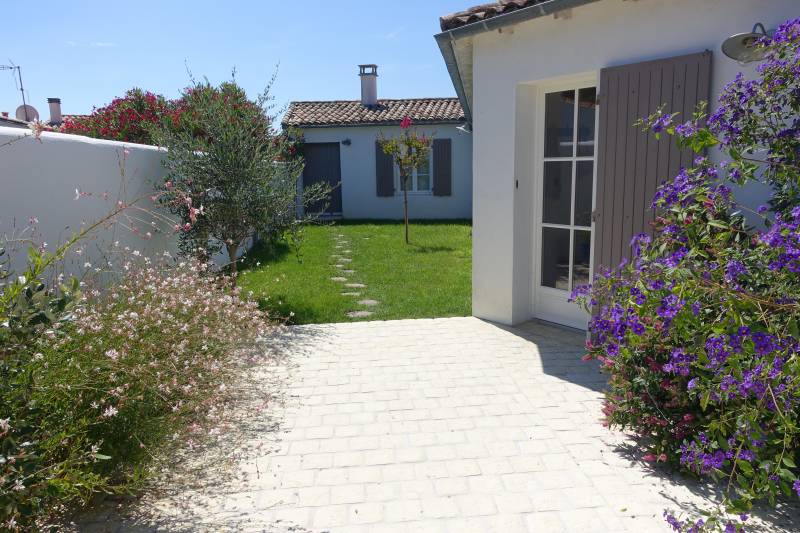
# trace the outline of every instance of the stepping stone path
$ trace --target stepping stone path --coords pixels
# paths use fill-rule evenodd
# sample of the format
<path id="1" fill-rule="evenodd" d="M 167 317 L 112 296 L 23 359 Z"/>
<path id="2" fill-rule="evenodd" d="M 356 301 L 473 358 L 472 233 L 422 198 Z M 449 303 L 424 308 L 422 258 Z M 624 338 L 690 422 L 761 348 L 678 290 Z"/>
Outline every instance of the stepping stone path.
<path id="1" fill-rule="evenodd" d="M 350 275 L 357 273 L 354 269 L 348 267 L 353 260 L 343 254 L 352 254 L 352 249 L 348 248 L 350 244 L 345 238 L 343 234 L 336 234 L 334 238 L 334 252 L 330 257 L 334 267 L 339 270 L 341 274 Z M 329 278 L 335 282 L 343 282 L 345 287 L 352 289 L 359 289 L 366 288 L 366 284 L 353 282 L 347 283 L 347 278 L 340 275 Z M 346 311 L 347 318 L 365 318 L 373 315 L 373 311 L 363 310 Z M 357 302 L 360 306 L 371 307 L 377 306 L 380 302 L 376 300 L 368 299 L 363 299 Z M 361 292 L 357 291 L 343 291 L 340 295 L 348 297 L 357 297 L 361 296 Z M 367 239 L 370 237 L 362 237 L 362 239 Z"/>
<path id="2" fill-rule="evenodd" d="M 369 311 L 353 311 L 346 313 L 347 314 L 345 315 L 351 318 L 364 318 L 372 315 L 373 313 Z"/>

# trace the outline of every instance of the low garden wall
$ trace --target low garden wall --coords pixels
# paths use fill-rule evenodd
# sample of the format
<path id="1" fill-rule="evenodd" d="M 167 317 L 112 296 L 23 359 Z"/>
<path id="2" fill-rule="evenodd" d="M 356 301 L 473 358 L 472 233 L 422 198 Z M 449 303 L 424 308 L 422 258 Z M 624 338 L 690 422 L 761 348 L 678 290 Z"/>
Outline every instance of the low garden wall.
<path id="1" fill-rule="evenodd" d="M 148 211 L 156 209 L 151 197 L 155 183 L 162 180 L 166 172 L 162 164 L 164 152 L 157 147 L 96 139 L 74 135 L 45 132 L 37 139 L 30 131 L 0 126 L 0 235 L 30 237 L 32 224 L 35 228 L 35 241 L 47 243 L 47 250 L 53 251 L 86 224 L 91 224 L 113 209 L 118 201 L 127 202 L 143 197 L 137 205 Z M 101 259 L 113 241 L 148 255 L 176 249 L 175 233 L 165 221 L 156 222 L 146 211 L 128 210 L 118 223 L 101 228 L 80 246 L 81 254 L 70 254 L 70 263 L 81 265 Z M 11 254 L 18 262 L 23 254 Z M 25 265 L 13 264 L 16 270 Z"/>

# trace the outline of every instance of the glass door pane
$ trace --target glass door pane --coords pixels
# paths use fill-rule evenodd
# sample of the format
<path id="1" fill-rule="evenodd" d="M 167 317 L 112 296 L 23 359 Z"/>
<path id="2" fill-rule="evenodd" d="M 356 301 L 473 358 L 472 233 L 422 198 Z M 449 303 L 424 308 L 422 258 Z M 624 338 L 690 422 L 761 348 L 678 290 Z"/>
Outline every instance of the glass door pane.
<path id="1" fill-rule="evenodd" d="M 594 161 L 577 161 L 576 168 L 574 206 L 574 219 L 573 224 L 577 226 L 590 227 L 591 223 L 593 188 Z"/>
<path id="2" fill-rule="evenodd" d="M 541 268 L 542 276 L 541 285 L 548 287 L 564 290 L 569 290 L 569 267 L 570 229 L 544 227 L 542 231 L 542 241 Z"/>
<path id="3" fill-rule="evenodd" d="M 545 96 L 545 148 L 544 153 L 545 157 L 573 157 L 574 135 L 574 124 L 575 90 L 550 93 Z"/>
<path id="4" fill-rule="evenodd" d="M 571 217 L 572 187 L 572 161 L 550 161 L 544 163 L 544 171 L 543 175 L 544 181 L 542 222 L 569 225 Z"/>
<path id="5" fill-rule="evenodd" d="M 595 126 L 596 122 L 595 115 L 597 105 L 596 92 L 595 87 L 580 89 L 578 92 L 578 141 L 577 156 L 594 156 L 595 132 Z"/>
<path id="6" fill-rule="evenodd" d="M 566 292 L 578 285 L 589 283 L 591 274 L 591 252 L 592 240 L 591 221 L 593 204 L 596 122 L 596 88 L 590 87 L 544 94 L 544 159 L 542 163 L 541 216 L 540 285 Z"/>

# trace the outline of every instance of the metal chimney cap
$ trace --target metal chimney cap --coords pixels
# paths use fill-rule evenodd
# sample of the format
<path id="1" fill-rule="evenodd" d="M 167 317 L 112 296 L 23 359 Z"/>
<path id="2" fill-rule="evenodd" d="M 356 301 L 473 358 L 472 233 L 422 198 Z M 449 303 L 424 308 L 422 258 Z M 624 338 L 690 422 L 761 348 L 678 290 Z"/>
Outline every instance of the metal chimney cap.
<path id="1" fill-rule="evenodd" d="M 375 64 L 358 64 L 360 70 L 359 75 L 361 76 L 368 75 L 372 75 L 377 76 L 377 70 L 378 66 Z"/>
<path id="2" fill-rule="evenodd" d="M 47 102 L 50 103 L 61 103 L 61 99 L 59 98 L 47 98 Z"/>

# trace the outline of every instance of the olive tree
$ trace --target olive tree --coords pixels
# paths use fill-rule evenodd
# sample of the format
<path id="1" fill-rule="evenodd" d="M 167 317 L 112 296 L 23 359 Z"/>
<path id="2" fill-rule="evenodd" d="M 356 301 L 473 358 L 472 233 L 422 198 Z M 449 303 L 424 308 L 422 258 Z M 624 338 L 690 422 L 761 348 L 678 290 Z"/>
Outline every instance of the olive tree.
<path id="1" fill-rule="evenodd" d="M 223 248 L 227 251 L 231 271 L 235 276 L 238 251 L 253 237 L 265 240 L 278 240 L 290 234 L 296 237 L 301 225 L 308 220 L 298 215 L 300 207 L 328 199 L 329 189 L 323 185 L 308 187 L 298 196 L 298 180 L 304 166 L 297 148 L 298 139 L 290 132 L 281 131 L 274 127 L 273 105 L 269 92 L 272 83 L 254 101 L 248 99 L 243 89 L 232 80 L 216 87 L 207 82 L 195 82 L 185 90 L 175 112 L 157 135 L 160 144 L 167 149 L 165 164 L 169 172 L 165 182 L 159 186 L 161 202 L 182 219 L 182 224 L 175 227 L 181 234 L 181 251 L 206 258 Z"/>

